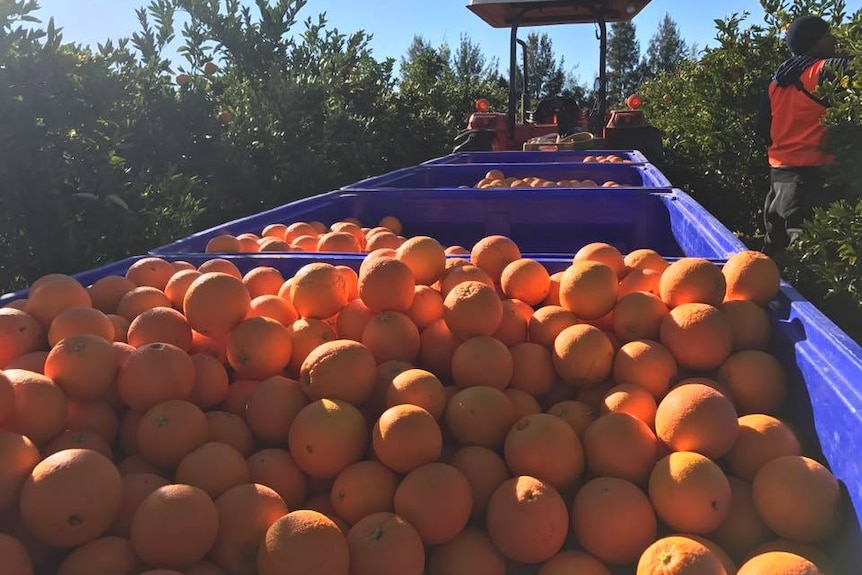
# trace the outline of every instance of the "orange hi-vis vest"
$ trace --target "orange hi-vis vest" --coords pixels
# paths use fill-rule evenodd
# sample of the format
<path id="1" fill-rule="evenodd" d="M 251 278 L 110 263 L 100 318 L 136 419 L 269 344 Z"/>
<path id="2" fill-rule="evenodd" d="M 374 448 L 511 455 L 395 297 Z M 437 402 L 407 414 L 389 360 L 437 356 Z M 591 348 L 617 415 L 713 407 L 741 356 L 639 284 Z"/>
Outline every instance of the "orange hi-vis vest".
<path id="1" fill-rule="evenodd" d="M 792 85 L 781 87 L 773 80 L 769 88 L 769 96 L 772 115 L 770 134 L 772 143 L 768 150 L 769 163 L 771 167 L 797 167 L 820 166 L 831 162 L 832 157 L 819 151 L 826 131 L 823 119 L 826 107 L 815 100 L 812 95 L 818 86 L 826 60 L 818 60 L 804 71 L 800 77 L 802 90 L 797 86 Z"/>

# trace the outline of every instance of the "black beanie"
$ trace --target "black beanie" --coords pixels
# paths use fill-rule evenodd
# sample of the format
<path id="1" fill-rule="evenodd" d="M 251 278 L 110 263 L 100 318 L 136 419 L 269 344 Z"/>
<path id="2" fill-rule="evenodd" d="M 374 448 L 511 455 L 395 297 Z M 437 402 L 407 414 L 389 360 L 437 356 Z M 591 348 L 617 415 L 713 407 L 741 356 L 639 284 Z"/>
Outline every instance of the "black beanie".
<path id="1" fill-rule="evenodd" d="M 806 15 L 798 18 L 789 26 L 786 35 L 786 42 L 788 47 L 793 55 L 806 55 L 829 30 L 829 25 L 826 21 L 819 17 L 811 15 Z"/>

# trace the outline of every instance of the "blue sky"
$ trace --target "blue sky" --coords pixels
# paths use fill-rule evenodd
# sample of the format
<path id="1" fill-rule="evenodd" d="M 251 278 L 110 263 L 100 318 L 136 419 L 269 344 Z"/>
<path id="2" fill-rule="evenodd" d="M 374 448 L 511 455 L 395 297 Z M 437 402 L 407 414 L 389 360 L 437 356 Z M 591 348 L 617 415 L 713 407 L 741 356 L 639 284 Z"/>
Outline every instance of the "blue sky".
<path id="1" fill-rule="evenodd" d="M 415 0 L 310 0 L 300 14 L 300 20 L 326 12 L 330 26 L 346 33 L 362 29 L 373 35 L 372 47 L 376 58 L 392 57 L 399 59 L 405 52 L 415 34 L 420 34 L 436 46 L 445 41 L 455 47 L 464 32 L 482 46 L 487 56 L 499 58 L 503 70 L 508 59 L 508 30 L 491 28 L 466 8 L 467 0 L 434 0 L 423 2 Z M 46 21 L 52 15 L 57 25 L 63 27 L 65 40 L 89 44 L 130 35 L 139 28 L 133 9 L 144 4 L 144 0 L 38 0 L 42 10 L 37 14 Z M 751 23 L 762 23 L 763 13 L 758 0 L 723 0 L 714 2 L 693 0 L 653 0 L 634 20 L 643 51 L 666 11 L 676 20 L 686 41 L 702 47 L 713 43 L 715 34 L 714 20 L 736 12 L 749 11 Z M 584 83 L 591 84 L 598 65 L 598 43 L 593 25 L 540 27 L 533 30 L 548 32 L 552 39 L 556 55 L 565 57 L 566 67 Z M 848 14 L 862 6 L 862 0 L 848 0 Z"/>

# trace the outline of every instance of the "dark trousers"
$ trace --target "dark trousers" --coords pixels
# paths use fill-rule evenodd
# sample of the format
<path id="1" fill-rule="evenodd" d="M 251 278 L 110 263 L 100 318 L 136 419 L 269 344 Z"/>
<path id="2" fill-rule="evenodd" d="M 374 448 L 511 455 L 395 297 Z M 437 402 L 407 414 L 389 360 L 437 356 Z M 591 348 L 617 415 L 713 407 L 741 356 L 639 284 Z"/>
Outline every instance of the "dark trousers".
<path id="1" fill-rule="evenodd" d="M 823 176 L 819 167 L 802 167 L 798 168 L 771 168 L 771 186 L 765 200 L 764 209 L 765 239 L 763 251 L 770 256 L 785 249 L 801 234 L 803 223 L 812 216 L 814 208 L 825 206 L 838 198 L 834 190 L 824 184 Z"/>

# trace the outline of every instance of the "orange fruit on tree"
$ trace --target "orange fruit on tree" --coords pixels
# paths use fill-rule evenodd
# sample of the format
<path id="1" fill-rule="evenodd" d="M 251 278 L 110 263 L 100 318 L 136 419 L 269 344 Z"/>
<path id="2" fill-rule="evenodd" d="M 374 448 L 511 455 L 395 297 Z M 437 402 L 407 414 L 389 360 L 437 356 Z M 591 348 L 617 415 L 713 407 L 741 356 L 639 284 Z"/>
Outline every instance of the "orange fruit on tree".
<path id="1" fill-rule="evenodd" d="M 317 575 L 323 573 L 334 575 L 348 575 L 350 561 L 348 544 L 343 533 L 333 521 L 321 513 L 309 510 L 297 510 L 283 516 L 270 525 L 260 546 L 257 563 L 259 575 L 282 575 L 286 573 L 293 575 Z"/>
<path id="2" fill-rule="evenodd" d="M 242 280 L 222 272 L 211 272 L 203 274 L 190 285 L 183 300 L 183 311 L 190 326 L 199 333 L 212 337 L 227 335 L 244 319 L 250 306 L 251 297 Z"/>
<path id="3" fill-rule="evenodd" d="M 47 349 L 47 343 L 45 331 L 41 324 L 31 315 L 23 311 L 10 308 L 0 308 L 0 369 L 6 369 L 9 363 L 28 353 L 41 350 Z"/>
<path id="4" fill-rule="evenodd" d="M 731 489 L 727 478 L 721 468 L 711 460 L 701 454 L 687 451 L 678 451 L 659 460 L 649 477 L 649 496 L 659 518 L 671 528 L 684 533 L 707 534 L 717 529 L 725 520 L 729 512 L 731 501 Z"/>
<path id="5" fill-rule="evenodd" d="M 554 340 L 552 357 L 557 372 L 563 380 L 572 385 L 587 388 L 596 386 L 610 376 L 612 370 L 615 349 L 607 335 L 599 329 L 587 324 L 576 324 L 561 331 Z"/>
<path id="6" fill-rule="evenodd" d="M 45 361 L 44 374 L 61 388 L 68 398 L 79 401 L 94 401 L 105 396 L 113 385 L 117 375 L 118 367 L 116 351 L 110 342 L 99 336 L 84 333 L 67 337 L 52 348 Z"/>
<path id="7" fill-rule="evenodd" d="M 774 417 L 763 414 L 750 414 L 739 418 L 739 434 L 733 446 L 725 457 L 729 467 L 737 475 L 743 479 L 752 481 L 762 467 L 770 461 L 778 457 L 787 456 L 802 456 L 802 447 L 798 438 L 792 428 L 784 422 Z"/>
<path id="8" fill-rule="evenodd" d="M 399 473 L 407 473 L 421 466 L 439 459 L 442 448 L 442 432 L 434 417 L 423 408 L 408 404 L 402 404 L 386 409 L 375 423 L 372 430 L 372 445 L 374 453 L 378 460 L 390 469 Z"/>
<path id="9" fill-rule="evenodd" d="M 184 569 L 202 560 L 215 543 L 219 528 L 218 513 L 214 502 L 203 490 L 189 485 L 171 484 L 156 489 L 141 502 L 136 511 L 132 522 L 130 539 L 138 557 L 147 564 L 155 567 Z"/>
<path id="10" fill-rule="evenodd" d="M 415 294 L 416 281 L 409 266 L 397 258 L 388 256 L 380 256 L 370 260 L 366 260 L 361 268 L 359 273 L 358 286 L 359 297 L 368 308 L 374 312 L 393 311 L 407 312 L 411 308 Z"/>
<path id="11" fill-rule="evenodd" d="M 752 414 L 775 414 L 781 409 L 788 395 L 788 374 L 784 367 L 774 355 L 760 350 L 743 350 L 732 354 L 720 365 L 716 374 L 716 381 L 725 386 L 731 395 L 741 415 Z"/>
<path id="12" fill-rule="evenodd" d="M 618 279 L 622 279 L 626 274 L 626 266 L 624 258 L 617 248 L 609 244 L 602 242 L 593 242 L 582 247 L 574 254 L 573 263 L 588 261 L 601 263 L 606 265 L 612 269 Z"/>
<path id="13" fill-rule="evenodd" d="M 76 547 L 99 537 L 107 531 L 118 512 L 122 495 L 122 480 L 115 466 L 107 457 L 88 449 L 68 449 L 49 456 L 36 465 L 22 486 L 20 497 L 20 511 L 23 522 L 33 535 L 52 546 L 64 548 Z"/>
<path id="14" fill-rule="evenodd" d="M 255 573 L 257 569 L 258 550 L 270 526 L 276 521 L 288 513 L 288 508 L 278 494 L 270 488 L 263 485 L 245 482 L 231 488 L 218 497 L 214 502 L 218 515 L 218 533 L 209 556 L 216 564 L 228 573 Z"/>
<path id="15" fill-rule="evenodd" d="M 67 399 L 63 390 L 50 379 L 40 374 L 25 370 L 9 369 L 3 373 L 13 387 L 13 410 L 6 417 L 3 426 L 6 430 L 24 435 L 38 446 L 43 446 L 67 426 Z"/>
<path id="16" fill-rule="evenodd" d="M 425 549 L 418 532 L 412 525 L 397 515 L 390 512 L 377 512 L 364 517 L 351 528 L 346 538 L 350 553 L 350 573 L 356 575 L 423 575 L 425 567 Z"/>
<path id="17" fill-rule="evenodd" d="M 332 485 L 330 496 L 330 502 L 335 512 L 349 524 L 354 525 L 363 518 L 375 513 L 386 512 L 391 512 L 393 508 L 394 494 L 398 485 L 398 478 L 393 471 L 377 461 L 366 460 L 354 463 L 343 470 L 336 478 Z"/>
<path id="18" fill-rule="evenodd" d="M 548 484 L 536 478 L 528 476 L 517 476 L 503 482 L 493 494 L 488 504 L 487 521 L 488 534 L 500 553 L 511 561 L 531 564 L 540 563 L 549 559 L 559 552 L 565 542 L 568 531 L 569 521 L 566 505 L 558 491 Z"/>
<path id="19" fill-rule="evenodd" d="M 291 280 L 289 292 L 289 298 L 294 307 L 301 318 L 327 319 L 339 312 L 347 303 L 348 296 L 346 283 L 343 276 L 335 266 L 327 263 L 318 262 L 307 264 L 300 268 Z"/>
<path id="20" fill-rule="evenodd" d="M 41 459 L 38 448 L 27 436 L 8 431 L 0 430 L 0 459 L 5 463 L 0 469 L 0 513 L 6 513 L 18 504 L 20 491 L 24 482 Z"/>
<path id="21" fill-rule="evenodd" d="M 741 299 L 751 301 L 759 305 L 764 306 L 778 294 L 780 286 L 780 272 L 778 266 L 772 258 L 761 252 L 752 250 L 748 250 L 733 254 L 726 261 L 721 270 L 726 280 L 727 288 L 726 299 L 731 300 Z"/>
<path id="22" fill-rule="evenodd" d="M 706 546 L 694 539 L 684 536 L 674 535 L 661 538 L 650 545 L 639 558 L 637 566 L 637 575 L 725 575 L 726 571 L 718 557 Z"/>
<path id="23" fill-rule="evenodd" d="M 455 385 L 463 388 L 475 386 L 486 386 L 504 390 L 510 383 L 514 372 L 514 365 L 512 355 L 508 347 L 495 338 L 487 336 L 475 336 L 465 340 L 457 347 L 452 358 L 452 375 Z"/>
<path id="24" fill-rule="evenodd" d="M 594 320 L 602 317 L 612 310 L 617 302 L 618 292 L 618 281 L 614 269 L 603 263 L 590 260 L 580 260 L 575 262 L 565 270 L 560 282 L 559 298 L 561 307 L 572 312 L 579 318 L 586 320 Z"/>
<path id="25" fill-rule="evenodd" d="M 720 268 L 705 258 L 695 257 L 682 257 L 668 266 L 662 273 L 660 284 L 660 297 L 671 309 L 683 304 L 699 303 L 717 306 L 721 304 L 725 297 L 726 283 Z"/>
<path id="26" fill-rule="evenodd" d="M 679 386 L 670 391 L 660 402 L 656 414 L 656 435 L 673 451 L 692 451 L 700 453 L 712 459 L 716 459 L 728 453 L 733 446 L 738 436 L 738 418 L 735 408 L 728 398 L 714 388 L 702 383 L 687 383 Z"/>
<path id="27" fill-rule="evenodd" d="M 249 469 L 251 482 L 269 487 L 275 491 L 289 508 L 299 508 L 306 499 L 308 488 L 308 480 L 305 474 L 296 464 L 292 456 L 287 450 L 274 448 L 265 448 L 251 455 L 246 459 Z"/>
<path id="28" fill-rule="evenodd" d="M 656 539 L 657 525 L 655 514 L 649 500 L 642 490 L 632 483 L 619 478 L 603 477 L 593 479 L 583 485 L 574 498 L 571 511 L 574 533 L 584 550 L 609 565 L 622 565 L 636 562 L 642 554 Z"/>
<path id="29" fill-rule="evenodd" d="M 68 336 L 82 334 L 92 334 L 113 342 L 115 333 L 114 325 L 105 313 L 91 307 L 73 307 L 66 309 L 58 314 L 52 322 L 48 332 L 48 344 L 52 347 Z"/>
<path id="30" fill-rule="evenodd" d="M 497 549 L 486 532 L 473 526 L 468 526 L 453 539 L 431 550 L 428 565 L 428 575 L 467 575 L 478 573 L 485 575 L 504 575 L 506 571 L 506 560 Z"/>
<path id="31" fill-rule="evenodd" d="M 137 444 L 140 454 L 148 461 L 161 468 L 174 469 L 185 456 L 208 441 L 208 425 L 204 413 L 195 405 L 185 400 L 167 400 L 154 405 L 143 414 L 137 429 Z"/>
<path id="32" fill-rule="evenodd" d="M 460 390 L 450 398 L 444 415 L 447 427 L 459 445 L 477 445 L 495 449 L 502 447 L 510 428 L 515 422 L 516 412 L 510 399 L 499 389 L 486 386 L 475 386 Z"/>
<path id="33" fill-rule="evenodd" d="M 814 543 L 824 540 L 836 530 L 841 516 L 841 491 L 837 479 L 825 466 L 810 458 L 799 455 L 788 455 L 775 458 L 759 469 L 752 483 L 752 493 L 757 511 L 769 527 L 780 536 L 801 543 Z"/>
<path id="34" fill-rule="evenodd" d="M 201 488 L 214 500 L 231 488 L 249 481 L 250 477 L 248 466 L 243 456 L 236 449 L 229 445 L 217 442 L 208 442 L 195 449 L 182 459 L 176 469 L 175 478 L 178 483 L 190 485 Z"/>
<path id="35" fill-rule="evenodd" d="M 432 373 L 428 371 L 414 368 L 400 373 L 394 377 L 386 392 L 386 407 L 390 408 L 397 405 L 408 404 L 423 408 L 436 419 L 440 419 L 444 415 L 447 399 L 441 381 Z"/>
<path id="36" fill-rule="evenodd" d="M 396 490 L 394 498 L 394 510 L 396 514 L 414 526 L 425 544 L 432 545 L 442 544 L 452 539 L 460 533 L 468 523 L 472 510 L 472 493 L 470 485 L 465 476 L 457 469 L 450 465 L 436 462 L 421 466 L 409 472 L 401 482 Z"/>
<path id="37" fill-rule="evenodd" d="M 737 575 L 826 575 L 825 571 L 807 558 L 793 553 L 782 551 L 771 551 L 756 555 L 744 563 L 737 571 Z"/>
<path id="38" fill-rule="evenodd" d="M 504 455 L 506 463 L 515 475 L 528 475 L 544 482 L 559 490 L 563 490 L 573 485 L 580 477 L 584 469 L 584 452 L 579 438 L 572 428 L 559 418 L 552 415 L 540 413 L 524 417 L 515 423 L 509 431 L 504 442 Z"/>
<path id="39" fill-rule="evenodd" d="M 618 477 L 639 485 L 644 485 L 659 458 L 659 444 L 652 430 L 642 421 L 626 413 L 607 413 L 594 421 L 585 431 L 583 437 L 583 448 L 586 467 L 595 477 Z"/>
<path id="40" fill-rule="evenodd" d="M 456 285 L 446 296 L 444 300 L 444 319 L 451 332 L 457 337 L 463 340 L 475 336 L 491 336 L 496 332 L 502 322 L 503 314 L 503 309 L 501 300 L 495 289 L 483 283 L 475 281 L 466 281 Z"/>
<path id="41" fill-rule="evenodd" d="M 393 360 L 414 362 L 418 356 L 421 345 L 420 334 L 417 327 L 406 314 L 396 311 L 384 311 L 373 316 L 364 327 L 360 341 L 368 348 L 377 363 Z"/>
<path id="42" fill-rule="evenodd" d="M 195 385 L 196 371 L 194 363 L 187 353 L 172 344 L 154 343 L 141 346 L 129 355 L 124 365 L 119 369 L 117 377 L 117 388 L 120 398 L 126 406 L 136 410 L 143 411 L 162 401 L 173 399 L 184 399 L 189 397 Z"/>
<path id="43" fill-rule="evenodd" d="M 545 267 L 537 261 L 531 259 L 521 258 L 506 265 L 502 272 L 500 282 L 502 290 L 506 297 L 521 300 L 531 306 L 539 305 L 547 296 L 550 289 L 550 275 Z"/>
<path id="44" fill-rule="evenodd" d="M 755 507 L 750 483 L 735 476 L 728 476 L 731 492 L 731 502 L 727 516 L 718 529 L 709 534 L 710 539 L 722 548 L 735 560 L 742 561 L 757 547 L 765 543 L 774 536 L 760 517 Z"/>
<path id="45" fill-rule="evenodd" d="M 87 289 L 91 298 L 92 307 L 106 314 L 112 314 L 116 312 L 118 301 L 127 293 L 138 286 L 124 276 L 114 275 L 108 275 L 97 280 L 90 286 Z"/>
<path id="46" fill-rule="evenodd" d="M 503 458 L 494 451 L 486 447 L 474 445 L 461 447 L 451 456 L 448 463 L 463 473 L 471 487 L 473 504 L 472 509 L 472 518 L 477 519 L 484 517 L 491 497 L 498 487 L 505 481 L 510 479 L 512 475 Z"/>
<path id="47" fill-rule="evenodd" d="M 668 307 L 657 296 L 644 292 L 633 292 L 620 298 L 614 307 L 612 320 L 613 332 L 623 344 L 635 340 L 658 340 L 662 320 L 669 312 Z"/>
<path id="48" fill-rule="evenodd" d="M 350 464 L 360 460 L 366 451 L 368 440 L 368 431 L 363 417 L 357 408 L 342 400 L 321 399 L 310 403 L 297 414 L 289 431 L 288 440 L 289 449 L 297 465 L 309 476 L 321 479 L 333 479 Z"/>
<path id="49" fill-rule="evenodd" d="M 470 260 L 471 264 L 484 270 L 495 284 L 499 284 L 503 271 L 507 265 L 516 260 L 521 259 L 521 251 L 512 239 L 499 235 L 493 235 L 482 238 L 472 247 Z"/>
<path id="50" fill-rule="evenodd" d="M 733 345 L 733 336 L 729 320 L 718 308 L 702 303 L 687 303 L 675 307 L 663 318 L 660 328 L 659 341 L 671 351 L 680 366 L 697 371 L 708 371 L 718 368 L 730 355 Z"/>

